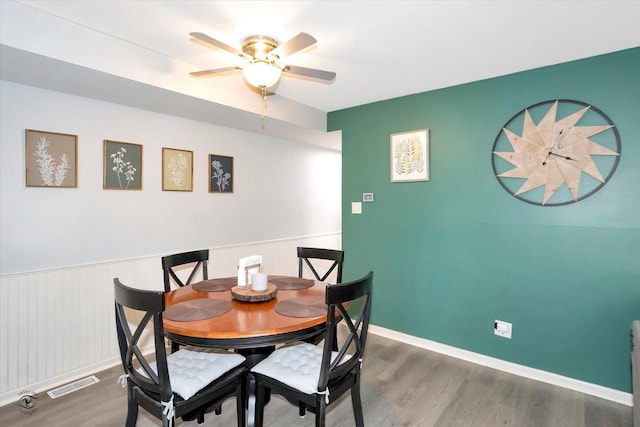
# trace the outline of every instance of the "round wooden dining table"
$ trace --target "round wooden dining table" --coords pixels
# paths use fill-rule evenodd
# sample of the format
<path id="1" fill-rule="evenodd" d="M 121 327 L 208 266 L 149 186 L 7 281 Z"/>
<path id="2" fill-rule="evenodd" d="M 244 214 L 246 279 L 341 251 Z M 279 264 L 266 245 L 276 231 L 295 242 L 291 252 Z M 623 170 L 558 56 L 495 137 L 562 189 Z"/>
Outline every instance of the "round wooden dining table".
<path id="1" fill-rule="evenodd" d="M 171 340 L 182 345 L 190 345 L 213 348 L 233 349 L 247 357 L 250 367 L 271 352 L 277 344 L 310 339 L 321 334 L 325 330 L 326 317 L 325 292 L 327 283 L 294 277 L 269 275 L 268 282 L 270 286 L 276 285 L 277 291 L 274 298 L 264 301 L 243 301 L 236 298 L 236 277 L 213 279 L 178 288 L 165 295 L 165 313 L 163 321 L 166 336 Z M 223 313 L 213 313 L 213 318 L 204 313 L 202 319 L 192 320 L 191 317 L 199 317 L 192 309 L 193 316 L 182 319 L 178 317 L 169 318 L 168 314 L 181 306 L 187 308 L 201 302 L 201 305 L 221 306 Z M 207 284 L 211 284 L 210 290 L 204 290 Z M 207 299 L 215 301 L 194 301 L 200 299 Z M 285 305 L 289 307 L 289 312 L 284 311 Z"/>
<path id="2" fill-rule="evenodd" d="M 326 328 L 327 310 L 325 299 L 327 283 L 295 277 L 268 275 L 268 292 L 255 294 L 251 301 L 243 300 L 247 294 L 251 296 L 252 291 L 236 288 L 237 277 L 213 279 L 196 283 L 176 289 L 166 294 L 163 324 L 166 336 L 171 340 L 182 345 L 191 345 L 210 348 L 231 349 L 245 357 L 247 367 L 251 368 L 270 354 L 278 344 L 303 340 L 315 342 L 322 338 Z M 251 427 L 254 423 L 255 393 L 253 377 L 249 376 L 247 407 L 247 425 Z M 275 286 L 276 291 L 272 299 L 262 300 Z"/>

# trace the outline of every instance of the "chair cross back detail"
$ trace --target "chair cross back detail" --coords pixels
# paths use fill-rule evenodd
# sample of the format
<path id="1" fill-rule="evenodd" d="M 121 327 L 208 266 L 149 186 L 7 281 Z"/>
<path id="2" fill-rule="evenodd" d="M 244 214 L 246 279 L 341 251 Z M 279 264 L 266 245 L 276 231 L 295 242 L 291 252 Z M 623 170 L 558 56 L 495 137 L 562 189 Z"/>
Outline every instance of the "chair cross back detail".
<path id="1" fill-rule="evenodd" d="M 126 287 L 118 279 L 114 279 L 115 304 L 118 338 L 120 349 L 123 354 L 123 361 L 125 372 L 128 376 L 129 380 L 138 386 L 153 393 L 160 395 L 163 401 L 168 401 L 171 396 L 171 388 L 169 383 L 164 384 L 160 380 L 164 373 L 167 373 L 166 356 L 163 333 L 162 314 L 165 307 L 164 293 L 160 291 L 141 291 Z M 152 369 L 149 362 L 140 349 L 138 344 L 143 332 L 151 322 L 155 331 L 159 331 L 161 333 L 154 333 L 154 341 L 158 366 L 158 374 Z M 132 334 L 125 311 L 125 307 L 140 311 L 146 312 Z M 135 362 L 139 363 L 144 373 L 135 368 Z"/>
<path id="2" fill-rule="evenodd" d="M 364 421 L 360 391 L 361 370 L 370 319 L 373 272 L 369 272 L 365 277 L 351 282 L 327 285 L 325 299 L 327 306 L 327 324 L 323 347 L 320 351 L 315 344 L 306 343 L 277 349 L 266 359 L 255 366 L 252 370 L 256 379 L 256 402 L 255 423 L 256 427 L 262 427 L 264 418 L 264 409 L 269 392 L 282 395 L 291 402 L 297 402 L 302 417 L 308 408 L 316 415 L 316 427 L 325 426 L 326 408 L 347 391 L 351 392 L 355 423 L 357 427 L 364 427 Z M 341 323 L 346 327 L 346 333 L 341 332 L 338 336 L 338 328 Z M 319 372 L 318 377 L 309 376 L 310 371 Z M 339 344 L 336 351 L 334 344 L 336 339 Z M 319 366 L 319 371 L 308 368 Z"/>
<path id="3" fill-rule="evenodd" d="M 308 267 L 318 281 L 325 281 L 334 270 L 337 270 L 336 283 L 342 283 L 342 266 L 344 259 L 344 251 L 340 250 L 319 248 L 297 247 L 297 253 L 299 261 L 298 277 L 303 277 L 304 264 Z M 324 274 L 320 274 L 310 260 L 312 259 L 333 261 L 333 263 Z"/>
<path id="4" fill-rule="evenodd" d="M 199 250 L 175 254 L 162 257 L 162 265 L 164 276 L 164 281 L 165 291 L 167 292 L 171 291 L 171 283 L 172 279 L 179 287 L 190 285 L 193 281 L 200 268 L 202 268 L 202 280 L 208 280 L 208 269 L 209 249 L 202 249 L 204 250 Z M 195 263 L 191 272 L 187 280 L 184 282 L 178 277 L 174 269 L 176 267 L 192 263 Z"/>
<path id="5" fill-rule="evenodd" d="M 127 412 L 126 427 L 135 427 L 138 416 L 138 406 L 142 407 L 155 417 L 162 420 L 163 427 L 167 427 L 173 424 L 175 418 L 182 417 L 184 421 L 197 418 L 199 425 L 204 422 L 205 413 L 214 410 L 218 411 L 223 401 L 231 397 L 236 397 L 237 424 L 244 427 L 246 419 L 244 404 L 246 397 L 246 369 L 243 357 L 231 353 L 223 355 L 203 356 L 190 363 L 192 351 L 182 351 L 167 357 L 162 314 L 165 308 L 165 292 L 135 289 L 122 284 L 119 279 L 114 278 L 114 291 L 116 327 L 121 359 L 124 370 L 123 383 L 127 388 Z M 201 365 L 208 362 L 208 369 L 214 369 L 213 363 L 218 363 L 228 368 L 210 376 L 209 383 L 198 381 L 185 385 L 186 372 L 193 368 L 192 377 L 202 374 Z M 154 352 L 146 356 L 139 347 L 141 339 L 146 344 L 146 338 L 141 338 L 151 324 L 153 329 Z M 175 385 L 178 392 L 173 388 L 170 378 L 178 378 Z M 128 318 L 127 314 L 133 311 L 140 313 L 132 315 Z M 233 362 L 229 362 L 229 357 L 235 358 Z M 170 360 L 175 356 L 181 356 L 177 359 Z"/>
<path id="6" fill-rule="evenodd" d="M 328 286 L 326 292 L 326 303 L 328 307 L 327 316 L 327 331 L 325 340 L 321 370 L 318 385 L 318 390 L 325 390 L 331 381 L 346 375 L 361 363 L 365 347 L 369 324 L 371 305 L 371 290 L 373 273 L 369 272 L 363 279 L 345 284 L 339 284 Z M 335 356 L 333 344 L 337 338 L 337 330 L 340 323 L 344 324 L 348 330 L 346 338 L 339 340 L 339 348 Z M 360 298 L 360 308 L 354 319 L 348 312 L 346 305 Z"/>

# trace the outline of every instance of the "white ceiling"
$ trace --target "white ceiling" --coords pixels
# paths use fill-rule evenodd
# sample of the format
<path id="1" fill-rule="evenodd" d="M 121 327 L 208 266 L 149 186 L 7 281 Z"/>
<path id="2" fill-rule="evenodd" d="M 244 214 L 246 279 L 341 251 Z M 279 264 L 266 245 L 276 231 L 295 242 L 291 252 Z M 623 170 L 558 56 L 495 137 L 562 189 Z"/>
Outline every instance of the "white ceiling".
<path id="1" fill-rule="evenodd" d="M 198 97 L 237 109 L 278 115 L 279 104 L 306 112 L 328 112 L 381 100 L 447 87 L 634 47 L 640 45 L 640 1 L 271 1 L 182 1 L 26 0 L 17 2 L 19 8 L 58 18 L 103 42 L 91 47 L 92 37 L 70 37 L 63 43 L 78 51 L 89 50 L 105 61 L 112 51 L 110 41 L 142 53 L 119 66 L 128 70 L 119 76 L 165 89 Z M 284 42 L 300 32 L 306 32 L 318 39 L 316 45 L 289 58 L 287 63 L 337 72 L 336 80 L 329 84 L 284 76 L 274 90 L 277 96 L 269 97 L 266 111 L 257 94 L 248 90 L 240 74 L 198 79 L 187 76 L 190 71 L 236 65 L 236 59 L 228 53 L 207 48 L 190 40 L 189 33 L 197 30 L 239 49 L 242 38 L 252 34 L 265 34 Z M 26 47 L 28 42 L 7 30 L 0 41 L 11 46 L 109 73 L 109 64 L 100 67 L 88 60 L 81 64 L 49 49 L 45 52 Z M 163 73 L 161 85 L 151 76 L 157 71 L 157 57 L 172 65 L 172 73 Z M 136 68 L 145 70 L 149 82 L 140 74 L 133 76 Z M 114 50 L 113 62 L 121 60 Z M 322 127 L 315 122 L 308 127 Z"/>

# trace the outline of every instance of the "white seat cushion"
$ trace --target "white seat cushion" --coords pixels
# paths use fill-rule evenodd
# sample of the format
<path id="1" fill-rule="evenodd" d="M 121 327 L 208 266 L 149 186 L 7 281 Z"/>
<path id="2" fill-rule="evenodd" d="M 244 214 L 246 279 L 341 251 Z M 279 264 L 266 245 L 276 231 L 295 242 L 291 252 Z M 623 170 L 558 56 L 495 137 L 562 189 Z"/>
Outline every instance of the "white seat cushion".
<path id="1" fill-rule="evenodd" d="M 307 343 L 297 345 L 284 347 L 274 351 L 271 355 L 252 368 L 252 372 L 258 373 L 270 377 L 307 394 L 313 394 L 318 392 L 318 384 L 322 359 L 323 348 L 318 346 Z M 336 357 L 337 353 L 333 351 L 332 360 Z M 349 360 L 346 357 L 343 361 Z"/>
<path id="2" fill-rule="evenodd" d="M 168 356 L 167 359 L 168 368 L 172 391 L 178 394 L 185 400 L 190 398 L 203 388 L 233 368 L 241 364 L 245 361 L 245 357 L 238 354 L 223 352 L 213 352 L 195 351 L 182 349 Z M 156 365 L 154 362 L 150 367 L 156 372 Z"/>

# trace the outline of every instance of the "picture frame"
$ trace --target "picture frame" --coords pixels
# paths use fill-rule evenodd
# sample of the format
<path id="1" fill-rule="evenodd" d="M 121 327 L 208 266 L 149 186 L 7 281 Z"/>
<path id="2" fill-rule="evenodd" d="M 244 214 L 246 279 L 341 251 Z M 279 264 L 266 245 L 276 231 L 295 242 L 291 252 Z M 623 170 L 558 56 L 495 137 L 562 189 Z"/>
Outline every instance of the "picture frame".
<path id="1" fill-rule="evenodd" d="M 234 157 L 212 154 L 208 155 L 208 164 L 209 176 L 208 174 L 209 190 L 210 193 L 234 193 Z"/>
<path id="2" fill-rule="evenodd" d="M 421 129 L 390 134 L 390 160 L 391 182 L 401 182 L 428 181 L 430 178 L 429 155 L 429 129 Z"/>
<path id="3" fill-rule="evenodd" d="M 103 189 L 130 190 L 142 190 L 143 145 L 138 144 L 108 140 L 104 140 L 103 173 Z"/>
<path id="4" fill-rule="evenodd" d="M 163 147 L 162 150 L 162 191 L 184 191 L 189 192 L 193 191 L 193 151 L 177 149 Z"/>
<path id="5" fill-rule="evenodd" d="M 78 167 L 77 162 L 78 136 L 76 135 L 37 130 L 25 129 L 25 154 L 26 187 L 43 187 L 78 188 Z"/>

